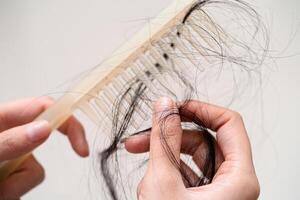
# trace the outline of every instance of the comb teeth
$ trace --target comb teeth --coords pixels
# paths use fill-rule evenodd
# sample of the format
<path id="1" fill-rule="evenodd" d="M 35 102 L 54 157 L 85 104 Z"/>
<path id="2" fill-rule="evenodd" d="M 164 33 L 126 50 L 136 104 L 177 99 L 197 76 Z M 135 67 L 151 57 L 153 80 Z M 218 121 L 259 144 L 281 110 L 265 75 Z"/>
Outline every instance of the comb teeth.
<path id="1" fill-rule="evenodd" d="M 157 70 L 159 70 L 160 73 L 171 71 L 169 60 L 170 60 L 170 56 L 166 53 L 159 50 L 157 45 L 155 46 L 153 46 L 153 48 L 151 50 L 152 61 L 156 61 L 159 66 L 156 66 Z M 166 76 L 169 76 L 168 72 L 167 74 L 166 72 Z"/>
<path id="2" fill-rule="evenodd" d="M 114 102 L 106 95 L 106 91 L 104 90 L 98 95 L 99 97 L 98 102 L 98 106 L 101 102 L 103 103 L 103 107 L 101 107 L 105 109 L 105 110 L 104 114 L 110 119 L 108 120 L 112 120 L 112 107 L 114 106 L 113 104 Z"/>
<path id="3" fill-rule="evenodd" d="M 171 90 L 168 88 L 167 88 L 170 84 L 167 82 L 165 77 L 161 75 L 163 73 L 156 68 L 161 67 L 162 67 L 160 64 L 151 57 L 151 52 L 149 52 L 146 59 L 145 56 L 141 57 L 140 61 L 142 65 L 149 66 L 149 69 L 152 74 L 155 78 L 156 79 L 152 81 L 155 82 L 157 82 L 157 88 L 162 88 L 160 89 L 164 90 L 164 93 L 171 95 L 174 97 L 176 97 L 175 93 Z"/>
<path id="4" fill-rule="evenodd" d="M 205 66 L 204 60 L 206 63 L 210 63 L 209 59 L 204 55 L 206 55 L 209 53 L 205 52 L 205 49 L 200 47 L 203 46 L 199 43 L 195 37 L 193 37 L 193 30 L 192 30 L 189 28 L 185 30 L 186 34 L 182 34 L 181 38 L 185 40 L 191 47 L 194 51 L 191 52 L 195 52 L 197 54 L 201 55 L 201 59 L 203 59 L 202 61 L 202 65 L 200 65 L 198 66 L 201 71 L 203 71 L 206 69 L 202 66 Z M 185 36 L 188 35 L 189 35 L 189 37 Z"/>
<path id="5" fill-rule="evenodd" d="M 99 117 L 104 117 L 102 116 L 98 116 L 98 115 L 95 110 L 91 107 L 91 104 L 89 104 L 86 102 L 84 103 L 83 103 L 79 105 L 79 109 L 87 116 L 97 125 L 101 125 L 99 119 Z"/>
<path id="6" fill-rule="evenodd" d="M 93 108 L 100 118 L 101 120 L 98 119 L 98 122 L 99 120 L 101 125 L 104 124 L 109 121 L 109 119 L 107 115 L 105 115 L 103 111 L 98 108 L 101 108 L 99 104 L 100 104 L 101 101 L 101 105 L 103 105 L 102 101 L 98 98 L 96 98 L 90 101 L 90 103 L 91 107 Z M 102 109 L 104 110 L 104 106 Z"/>
<path id="7" fill-rule="evenodd" d="M 118 84 L 120 83 L 118 81 L 114 81 L 110 86 L 111 91 L 115 94 L 115 97 L 119 97 L 122 93 L 122 89 L 121 89 L 118 91 L 116 87 L 122 88 L 122 86 Z M 143 119 L 145 120 L 147 119 L 147 115 L 143 110 L 139 104 L 136 109 L 136 111 L 138 115 L 139 116 Z M 123 100 L 124 106 L 125 107 L 123 110 L 124 112 L 124 109 L 129 107 L 130 102 L 130 98 L 129 100 L 128 97 L 125 96 L 122 100 Z"/>
<path id="8" fill-rule="evenodd" d="M 196 48 L 202 50 L 203 48 L 206 52 L 206 55 L 209 55 L 209 53 L 212 53 L 211 50 L 221 49 L 220 48 L 220 43 L 222 46 L 226 45 L 225 38 L 228 38 L 218 26 L 215 26 L 208 22 L 208 21 L 212 20 L 205 16 L 201 15 L 206 19 L 201 21 L 205 22 L 200 26 L 197 22 L 197 21 L 201 20 L 201 19 L 197 19 L 198 16 L 194 14 L 194 15 L 191 16 L 187 22 L 189 24 L 188 28 L 190 32 L 192 35 L 191 39 L 202 48 Z M 207 51 L 211 51 L 208 53 Z"/>
<path id="9" fill-rule="evenodd" d="M 144 83 L 146 87 L 147 87 L 149 92 L 153 95 L 156 93 L 154 93 L 155 89 L 151 83 L 151 78 L 148 77 L 150 76 L 145 75 L 144 72 L 138 65 L 134 64 L 129 70 L 128 68 L 128 72 L 132 74 L 136 74 L 137 78 Z"/>
<path id="10" fill-rule="evenodd" d="M 94 122 L 97 116 L 102 116 L 107 122 L 111 122 L 115 116 L 113 116 L 113 108 L 115 103 L 121 103 L 118 115 L 125 116 L 132 103 L 132 97 L 135 96 L 133 88 L 129 88 L 130 85 L 134 87 L 140 82 L 145 86 L 145 92 L 148 99 L 139 102 L 135 109 L 134 116 L 132 122 L 132 126 L 137 129 L 140 125 L 139 121 L 146 121 L 151 115 L 151 102 L 159 96 L 171 95 L 176 98 L 178 96 L 176 93 L 176 87 L 182 88 L 183 87 L 193 88 L 187 80 L 190 74 L 183 74 L 192 68 L 197 70 L 204 71 L 206 65 L 210 66 L 213 60 L 209 59 L 210 55 L 217 55 L 220 51 L 219 42 L 224 43 L 226 36 L 217 26 L 211 24 L 212 19 L 202 11 L 196 9 L 186 20 L 183 25 L 181 19 L 176 19 L 179 21 L 168 28 L 169 30 L 160 35 L 160 38 L 152 39 L 148 42 L 139 48 L 139 55 L 134 57 L 131 61 L 122 66 L 115 77 L 111 81 L 101 88 L 101 92 L 96 96 L 100 97 L 94 100 L 94 105 L 96 109 L 87 108 L 86 105 L 81 109 L 86 113 L 91 112 L 90 117 Z M 178 81 L 174 81 L 175 76 Z"/>
<path id="11" fill-rule="evenodd" d="M 191 49 L 186 46 L 187 45 L 182 42 L 182 41 L 177 38 L 176 39 L 174 42 L 174 43 L 176 46 L 176 50 L 178 51 L 178 55 L 184 57 L 182 58 L 187 58 L 187 59 L 194 67 L 198 68 L 199 64 L 198 59 L 195 58 L 191 52 Z"/>
<path id="12" fill-rule="evenodd" d="M 79 105 L 79 109 L 87 116 L 96 124 L 110 128 L 110 126 L 115 114 L 113 108 L 118 101 L 122 100 L 122 103 L 118 112 L 119 117 L 124 117 L 126 114 L 132 100 L 131 99 L 134 94 L 130 91 L 127 95 L 121 96 L 125 93 L 124 89 L 128 89 L 126 86 L 135 81 L 137 77 L 141 76 L 141 74 L 146 72 L 133 67 L 127 69 L 122 75 L 115 78 L 113 82 L 103 88 L 103 90 L 96 95 L 98 97 L 92 99 L 87 103 L 83 103 Z M 141 103 L 137 105 L 135 111 L 134 120 L 131 120 L 130 124 L 136 131 L 140 126 L 140 122 L 143 121 L 148 120 L 151 114 L 149 104 L 145 103 Z M 146 83 L 149 84 L 149 88 L 151 83 Z"/>
<path id="13" fill-rule="evenodd" d="M 176 49 L 175 44 L 171 41 L 167 39 L 165 39 L 158 45 L 164 50 L 162 51 L 168 52 L 168 56 L 169 54 L 174 64 L 173 66 L 172 64 L 173 70 L 180 72 L 188 67 L 190 67 L 184 62 L 183 62 L 182 58 L 176 54 Z"/>
<path id="14" fill-rule="evenodd" d="M 238 58 L 235 54 L 241 55 L 242 53 L 235 51 L 240 49 L 246 53 L 246 60 L 250 56 L 245 51 L 249 50 L 248 46 L 241 44 L 243 41 L 238 40 L 232 35 L 225 34 L 225 32 L 205 11 L 201 10 L 202 6 L 209 4 L 205 1 L 186 0 L 176 1 L 168 8 L 155 18 L 144 28 L 112 54 L 112 56 L 105 60 L 85 78 L 73 90 L 81 94 L 92 93 L 99 97 L 94 101 L 88 101 L 93 98 L 82 95 L 75 97 L 66 95 L 60 103 L 56 107 L 61 107 L 72 104 L 71 108 L 67 108 L 68 113 L 59 113 L 58 118 L 56 112 L 64 109 L 54 108 L 50 115 L 46 114 L 46 118 L 51 117 L 55 119 L 52 125 L 58 127 L 59 123 L 67 118 L 74 110 L 78 106 L 84 101 L 92 102 L 93 107 L 89 109 L 82 105 L 82 111 L 86 113 L 91 112 L 90 117 L 94 122 L 97 115 L 103 117 L 109 122 L 114 118 L 112 111 L 113 104 L 122 96 L 122 92 L 126 92 L 125 88 L 129 89 L 129 93 L 120 100 L 125 105 L 121 108 L 120 113 L 125 114 L 132 103 L 132 98 L 137 94 L 131 94 L 132 90 L 138 90 L 137 85 L 141 82 L 145 88 L 144 94 L 147 93 L 147 101 L 151 102 L 159 96 L 167 95 L 172 96 L 177 98 L 178 89 L 188 88 L 193 90 L 196 86 L 192 85 L 190 81 L 198 70 L 203 71 L 209 67 L 222 62 L 226 58 L 230 63 L 243 65 L 246 61 L 240 60 L 240 63 L 235 63 Z M 143 106 L 140 101 L 135 111 L 137 118 L 146 119 L 150 116 L 147 110 L 152 107 L 148 102 Z M 125 87 L 132 85 L 133 89 Z M 249 11 L 247 14 L 251 17 Z"/>

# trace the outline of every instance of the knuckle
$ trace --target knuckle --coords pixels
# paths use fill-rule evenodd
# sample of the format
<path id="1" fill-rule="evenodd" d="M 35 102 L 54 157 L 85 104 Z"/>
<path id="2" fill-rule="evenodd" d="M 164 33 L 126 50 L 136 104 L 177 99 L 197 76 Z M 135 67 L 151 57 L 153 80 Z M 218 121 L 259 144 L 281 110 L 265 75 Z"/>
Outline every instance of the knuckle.
<path id="1" fill-rule="evenodd" d="M 250 185 L 251 185 L 250 187 L 252 191 L 252 195 L 251 198 L 254 199 L 258 199 L 258 198 L 260 194 L 260 186 L 258 181 L 257 178 L 255 178 Z"/>
<path id="2" fill-rule="evenodd" d="M 231 111 L 232 114 L 235 118 L 242 119 L 242 116 L 239 112 L 235 111 Z"/>
<path id="3" fill-rule="evenodd" d="M 242 122 L 243 121 L 243 117 L 242 116 L 239 112 L 235 111 L 230 111 L 231 118 L 235 121 L 241 121 Z"/>
<path id="4" fill-rule="evenodd" d="M 258 198 L 260 194 L 260 187 L 259 182 L 256 176 L 257 175 L 249 175 L 248 177 L 244 179 L 244 183 L 242 185 L 243 187 L 241 188 L 245 191 L 245 195 L 246 199 L 253 200 L 259 199 Z"/>
<path id="5" fill-rule="evenodd" d="M 11 129 L 6 131 L 5 131 L 0 134 L 0 140 L 1 152 L 0 154 L 2 159 L 6 160 L 7 159 L 14 159 L 14 158 L 23 154 L 27 152 L 32 148 L 34 147 L 35 143 L 30 140 L 29 138 L 24 136 L 24 130 L 22 129 Z"/>
<path id="6" fill-rule="evenodd" d="M 2 140 L 3 149 L 6 149 L 2 152 L 5 153 L 6 156 L 10 155 L 15 152 L 18 152 L 18 149 L 16 144 L 13 138 L 14 137 L 4 137 Z M 9 134 L 5 135 L 6 136 Z"/>

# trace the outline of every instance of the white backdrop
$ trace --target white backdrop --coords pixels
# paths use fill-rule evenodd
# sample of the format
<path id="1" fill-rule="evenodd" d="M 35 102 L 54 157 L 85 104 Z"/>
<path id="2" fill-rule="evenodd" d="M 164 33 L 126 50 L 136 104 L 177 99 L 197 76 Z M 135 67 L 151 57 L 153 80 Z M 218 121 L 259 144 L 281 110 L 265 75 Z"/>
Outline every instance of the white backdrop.
<path id="1" fill-rule="evenodd" d="M 172 0 L 118 0 L 114 1 L 96 0 L 0 0 L 0 102 L 6 101 L 29 96 L 38 96 L 53 92 L 60 94 L 72 81 L 78 74 L 89 69 L 97 64 L 124 41 L 132 33 L 169 3 Z M 252 2 L 261 14 L 270 31 L 272 49 L 278 51 L 276 55 L 286 57 L 274 59 L 275 63 L 268 63 L 272 66 L 268 73 L 268 77 L 262 89 L 263 103 L 263 111 L 259 119 L 247 114 L 251 113 L 253 105 L 258 110 L 255 102 L 241 111 L 245 114 L 245 120 L 252 142 L 255 161 L 262 189 L 261 199 L 281 200 L 286 199 L 300 199 L 298 181 L 300 177 L 300 160 L 298 156 L 300 140 L 298 124 L 300 107 L 300 55 L 294 55 L 300 52 L 300 35 L 297 31 L 300 21 L 300 2 L 296 0 L 262 0 Z M 46 170 L 47 176 L 43 184 L 25 196 L 23 200 L 53 199 L 60 200 L 105 199 L 101 187 L 94 174 L 93 162 L 96 158 L 94 154 L 88 159 L 80 159 L 72 151 L 66 139 L 62 136 L 55 133 L 43 146 L 36 150 L 35 154 L 44 166 Z M 89 140 L 92 145 L 96 132 L 92 125 L 87 126 Z"/>

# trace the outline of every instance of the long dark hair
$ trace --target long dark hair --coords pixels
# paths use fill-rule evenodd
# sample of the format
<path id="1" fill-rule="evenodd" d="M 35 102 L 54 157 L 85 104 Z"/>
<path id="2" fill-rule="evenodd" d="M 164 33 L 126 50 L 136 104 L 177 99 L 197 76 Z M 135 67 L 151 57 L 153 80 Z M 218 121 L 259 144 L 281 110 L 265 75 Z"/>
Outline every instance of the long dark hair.
<path id="1" fill-rule="evenodd" d="M 186 14 L 180 23 L 170 30 L 170 34 L 153 45 L 156 50 L 162 57 L 164 61 L 157 61 L 152 65 L 158 73 L 146 69 L 145 71 L 137 76 L 133 77 L 131 81 L 124 85 L 121 92 L 116 100 L 113 104 L 112 115 L 111 143 L 99 155 L 101 165 L 100 170 L 102 174 L 110 196 L 114 200 L 118 200 L 121 194 L 117 192 L 117 187 L 122 179 L 120 177 L 120 171 L 117 152 L 120 150 L 120 141 L 125 138 L 137 133 L 131 132 L 133 123 L 137 121 L 136 113 L 145 107 L 145 105 L 151 105 L 153 101 L 163 95 L 172 97 L 176 101 L 183 101 L 177 111 L 168 111 L 162 116 L 161 127 L 162 145 L 174 167 L 179 170 L 187 187 L 196 187 L 208 184 L 212 181 L 216 171 L 215 150 L 215 138 L 199 119 L 190 119 L 189 126 L 203 135 L 204 141 L 207 147 L 205 160 L 203 169 L 198 180 L 192 180 L 189 175 L 175 158 L 168 143 L 165 139 L 164 121 L 176 114 L 181 116 L 181 111 L 188 102 L 192 99 L 198 98 L 198 91 L 199 80 L 190 79 L 188 75 L 190 68 L 185 67 L 193 64 L 196 73 L 204 73 L 203 71 L 209 67 L 218 67 L 218 73 L 221 73 L 226 64 L 234 70 L 240 70 L 244 72 L 249 76 L 257 75 L 260 78 L 260 69 L 268 51 L 268 36 L 265 27 L 261 22 L 259 14 L 248 4 L 239 0 L 197 0 Z M 224 11 L 233 12 L 235 17 L 234 21 L 227 21 L 221 20 L 218 24 L 212 15 L 214 10 L 220 8 Z M 191 44 L 195 46 L 180 54 L 176 50 L 176 45 L 178 40 L 185 44 Z M 180 88 L 179 90 L 172 88 L 170 82 L 157 81 L 158 77 L 167 80 L 172 79 Z M 202 34 L 197 36 L 189 31 L 189 27 L 195 28 Z M 234 28 L 243 30 L 243 35 L 240 37 L 236 37 Z M 190 57 L 196 57 L 191 63 L 181 59 L 187 56 L 187 53 Z M 150 80 L 151 84 L 153 88 L 149 88 L 149 84 L 145 84 L 145 79 Z M 151 117 L 151 109 L 144 109 Z M 200 53 L 195 51 L 196 48 L 202 49 Z M 242 84 L 248 84 L 246 80 L 242 80 Z M 121 191 L 125 193 L 124 187 Z M 127 195 L 122 195 L 125 199 Z M 177 66 L 181 63 L 183 66 Z"/>

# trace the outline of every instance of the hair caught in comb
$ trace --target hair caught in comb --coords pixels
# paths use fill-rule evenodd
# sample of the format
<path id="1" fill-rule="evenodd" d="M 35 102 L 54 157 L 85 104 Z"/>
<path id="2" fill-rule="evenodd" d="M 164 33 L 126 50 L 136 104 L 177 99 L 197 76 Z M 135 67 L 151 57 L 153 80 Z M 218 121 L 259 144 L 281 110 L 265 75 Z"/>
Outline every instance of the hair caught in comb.
<path id="1" fill-rule="evenodd" d="M 261 22 L 259 14 L 248 4 L 239 0 L 197 0 L 190 8 L 183 17 L 158 40 L 153 41 L 149 48 L 144 49 L 143 55 L 137 58 L 123 74 L 126 80 L 121 78 L 115 82 L 123 83 L 106 87 L 113 90 L 118 87 L 118 93 L 111 110 L 106 110 L 109 115 L 105 117 L 112 120 L 111 133 L 112 140 L 107 148 L 99 154 L 101 171 L 111 198 L 115 200 L 127 197 L 124 188 L 117 192 L 122 180 L 119 167 L 118 152 L 122 150 L 119 145 L 121 140 L 130 136 L 134 133 L 141 134 L 140 127 L 144 126 L 151 117 L 152 113 L 152 102 L 162 96 L 168 96 L 177 101 L 185 102 L 179 106 L 179 112 L 167 111 L 163 115 L 161 126 L 162 145 L 174 167 L 179 170 L 187 187 L 195 187 L 210 184 L 216 172 L 215 149 L 215 138 L 199 119 L 193 119 L 183 125 L 202 134 L 207 148 L 203 170 L 198 175 L 198 180 L 192 180 L 188 173 L 174 157 L 170 147 L 165 138 L 164 121 L 175 115 L 180 115 L 186 103 L 192 99 L 201 99 L 201 81 L 214 72 L 219 76 L 226 70 L 231 71 L 234 84 L 234 89 L 238 90 L 238 84 L 247 85 L 249 80 L 257 76 L 260 81 L 260 69 L 268 51 L 268 37 L 265 27 Z M 236 71 L 246 75 L 239 80 L 235 75 Z M 227 91 L 220 91 L 224 96 Z M 219 80 L 215 78 L 213 84 Z M 236 94 L 231 94 L 233 99 Z"/>

